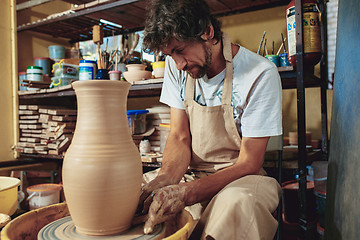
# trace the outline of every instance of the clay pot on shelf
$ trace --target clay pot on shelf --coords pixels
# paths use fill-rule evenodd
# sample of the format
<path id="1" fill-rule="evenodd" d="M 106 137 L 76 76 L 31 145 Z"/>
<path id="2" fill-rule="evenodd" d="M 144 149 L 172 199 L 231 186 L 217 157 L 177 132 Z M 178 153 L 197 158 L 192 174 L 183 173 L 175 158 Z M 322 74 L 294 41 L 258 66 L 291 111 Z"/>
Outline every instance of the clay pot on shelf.
<path id="1" fill-rule="evenodd" d="M 129 64 L 125 66 L 127 67 L 128 71 L 124 72 L 123 74 L 125 78 L 128 82 L 132 82 L 139 81 L 143 80 L 150 79 L 152 75 L 152 72 L 148 71 L 145 70 L 146 66 L 147 65 L 139 64 Z"/>
<path id="2" fill-rule="evenodd" d="M 63 166 L 63 178 L 64 190 L 69 210 L 76 227 L 78 233 L 88 235 L 114 235 L 125 231 L 129 228 L 139 200 L 142 177 L 142 168 L 140 155 L 132 139 L 127 120 L 126 111 L 127 97 L 130 85 L 127 81 L 113 81 L 93 80 L 91 81 L 78 81 L 73 83 L 78 103 L 78 115 L 76 127 L 72 142 L 65 155 Z"/>

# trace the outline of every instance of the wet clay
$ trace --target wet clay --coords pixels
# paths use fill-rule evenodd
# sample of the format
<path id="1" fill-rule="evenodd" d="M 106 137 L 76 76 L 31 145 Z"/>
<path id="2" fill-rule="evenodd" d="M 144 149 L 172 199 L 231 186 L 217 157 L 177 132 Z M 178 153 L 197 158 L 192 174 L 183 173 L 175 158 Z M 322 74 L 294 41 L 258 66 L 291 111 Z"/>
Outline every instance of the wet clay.
<path id="1" fill-rule="evenodd" d="M 78 105 L 78 114 L 76 126 L 72 142 L 65 156 L 63 166 L 63 180 L 65 196 L 70 213 L 78 233 L 88 235 L 114 235 L 125 231 L 129 228 L 139 200 L 142 177 L 142 168 L 140 155 L 132 139 L 126 116 L 127 97 L 130 86 L 129 82 L 121 81 L 90 80 L 88 81 L 78 81 L 73 83 Z"/>

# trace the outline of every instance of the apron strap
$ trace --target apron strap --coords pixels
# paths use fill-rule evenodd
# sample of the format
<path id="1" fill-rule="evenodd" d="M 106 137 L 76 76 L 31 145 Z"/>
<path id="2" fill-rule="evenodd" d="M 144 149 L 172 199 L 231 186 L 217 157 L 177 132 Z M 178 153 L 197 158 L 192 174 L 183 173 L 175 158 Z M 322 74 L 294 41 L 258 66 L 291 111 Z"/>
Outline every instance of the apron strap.
<path id="1" fill-rule="evenodd" d="M 226 34 L 224 32 L 223 37 L 223 52 L 226 63 L 225 77 L 223 86 L 222 101 L 222 105 L 227 104 L 227 105 L 231 105 L 232 92 L 233 74 L 233 70 L 232 53 L 230 37 Z"/>
<path id="2" fill-rule="evenodd" d="M 226 63 L 225 77 L 223 87 L 222 102 L 223 106 L 224 104 L 231 105 L 232 92 L 233 72 L 232 54 L 230 37 L 226 34 L 224 32 L 223 37 L 223 52 Z M 191 75 L 187 73 L 186 81 L 185 85 L 185 99 L 188 100 L 194 100 L 195 90 L 195 79 L 190 76 Z"/>

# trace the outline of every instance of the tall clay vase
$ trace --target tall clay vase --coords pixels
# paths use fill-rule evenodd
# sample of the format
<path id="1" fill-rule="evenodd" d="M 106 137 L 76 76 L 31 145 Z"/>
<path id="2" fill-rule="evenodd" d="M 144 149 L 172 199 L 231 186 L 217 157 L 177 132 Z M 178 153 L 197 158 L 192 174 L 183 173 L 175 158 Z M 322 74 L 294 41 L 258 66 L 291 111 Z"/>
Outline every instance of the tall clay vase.
<path id="1" fill-rule="evenodd" d="M 102 80 L 90 80 L 73 82 L 73 87 L 77 96 L 78 112 L 76 127 L 72 142 L 66 153 L 63 164 L 63 177 L 64 191 L 70 214 L 76 227 L 77 233 L 88 235 L 112 235 L 123 232 L 129 228 L 137 206 L 141 190 L 142 170 L 140 155 L 133 141 L 128 124 L 126 113 L 127 96 L 130 86 L 129 82 Z"/>

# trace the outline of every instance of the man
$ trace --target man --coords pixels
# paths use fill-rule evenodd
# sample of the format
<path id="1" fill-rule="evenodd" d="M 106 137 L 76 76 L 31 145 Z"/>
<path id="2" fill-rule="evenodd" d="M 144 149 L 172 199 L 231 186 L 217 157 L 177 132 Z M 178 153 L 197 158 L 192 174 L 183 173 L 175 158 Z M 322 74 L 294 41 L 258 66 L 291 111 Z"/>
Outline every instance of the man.
<path id="1" fill-rule="evenodd" d="M 206 3 L 202 0 L 153 0 L 146 20 L 143 43 L 145 47 L 156 53 L 160 52 L 167 55 L 163 88 L 160 101 L 171 107 L 171 128 L 164 151 L 162 166 L 154 180 L 146 177 L 150 181 L 143 186 L 139 207 L 143 214 L 148 213 L 148 218 L 144 227 L 144 233 L 150 233 L 154 225 L 167 219 L 187 207 L 195 219 L 199 221 L 192 235 L 192 239 L 273 239 L 278 223 L 272 215 L 278 204 L 281 189 L 276 180 L 261 174 L 263 160 L 269 137 L 282 134 L 281 83 L 276 67 L 266 59 L 238 45 L 231 43 L 228 36 L 221 32 L 219 22 L 212 16 Z"/>

